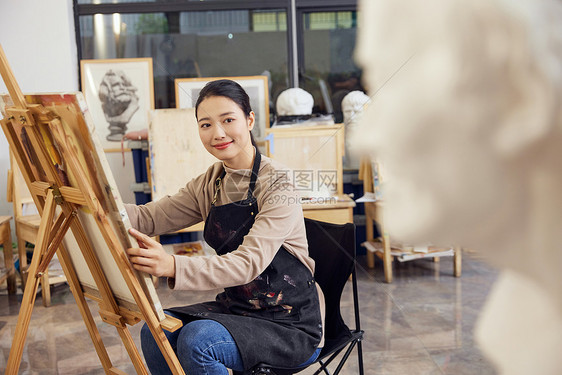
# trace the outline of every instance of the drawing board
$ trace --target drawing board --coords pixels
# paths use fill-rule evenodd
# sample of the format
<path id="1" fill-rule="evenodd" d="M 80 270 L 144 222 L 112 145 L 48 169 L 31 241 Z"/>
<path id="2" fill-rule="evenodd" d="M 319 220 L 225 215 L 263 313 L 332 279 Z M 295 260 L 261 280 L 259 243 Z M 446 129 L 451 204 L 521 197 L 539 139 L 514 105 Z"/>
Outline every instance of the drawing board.
<path id="1" fill-rule="evenodd" d="M 209 167 L 218 160 L 207 151 L 200 140 L 194 107 L 184 109 L 158 109 L 151 112 L 149 130 L 149 148 L 151 171 L 151 183 L 152 199 L 157 200 L 168 195 L 174 195 L 192 179 L 206 172 Z"/>
<path id="2" fill-rule="evenodd" d="M 300 192 L 301 196 L 313 198 L 331 196 L 338 194 L 343 194 L 343 163 L 344 141 L 344 129 L 342 123 L 333 125 L 295 125 L 275 126 L 267 130 L 268 140 L 267 155 L 290 168 L 296 189 Z"/>

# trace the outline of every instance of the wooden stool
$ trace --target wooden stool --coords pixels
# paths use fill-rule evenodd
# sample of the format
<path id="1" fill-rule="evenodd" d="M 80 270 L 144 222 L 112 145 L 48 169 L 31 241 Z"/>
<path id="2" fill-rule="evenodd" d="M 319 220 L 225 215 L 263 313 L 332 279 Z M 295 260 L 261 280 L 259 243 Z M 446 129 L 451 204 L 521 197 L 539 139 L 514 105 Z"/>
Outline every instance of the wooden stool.
<path id="1" fill-rule="evenodd" d="M 30 214 L 25 212 L 24 207 L 35 207 L 33 198 L 27 187 L 22 174 L 15 160 L 14 156 L 10 151 L 10 162 L 11 168 L 8 174 L 8 200 L 13 202 L 14 211 L 15 230 L 17 241 L 20 266 L 20 273 L 22 281 L 22 290 L 24 290 L 27 280 L 28 274 L 27 251 L 25 243 L 36 244 L 41 218 L 40 214 Z M 63 275 L 52 277 L 46 269 L 41 279 L 43 306 L 48 307 L 51 302 L 50 285 L 57 283 L 66 282 L 66 277 Z"/>
<path id="2" fill-rule="evenodd" d="M 13 255 L 10 224 L 11 216 L 0 216 L 0 242 L 3 246 L 4 256 L 5 270 L 5 274 L 0 275 L 0 283 L 4 282 L 4 280 L 7 280 L 7 286 L 9 294 L 16 294 L 16 282 L 14 264 L 13 259 Z"/>

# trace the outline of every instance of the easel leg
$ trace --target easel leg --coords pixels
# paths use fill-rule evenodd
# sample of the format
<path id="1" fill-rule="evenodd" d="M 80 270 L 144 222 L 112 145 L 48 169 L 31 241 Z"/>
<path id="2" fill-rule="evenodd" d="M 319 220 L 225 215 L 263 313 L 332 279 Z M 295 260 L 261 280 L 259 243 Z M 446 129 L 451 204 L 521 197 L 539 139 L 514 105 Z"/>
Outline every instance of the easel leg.
<path id="1" fill-rule="evenodd" d="M 50 286 L 49 281 L 48 270 L 46 270 L 43 274 L 40 279 L 41 280 L 42 294 L 42 303 L 44 307 L 49 307 L 51 303 L 51 299 Z"/>
<path id="2" fill-rule="evenodd" d="M 29 273 L 30 277 L 27 281 L 21 305 L 15 332 L 7 364 L 6 371 L 6 375 L 16 375 L 20 366 L 25 340 L 27 333 L 38 287 L 39 282 L 39 278 L 35 277 L 36 271 L 40 262 L 42 254 L 48 248 L 48 235 L 47 230 L 52 222 L 55 211 L 55 206 L 52 192 L 48 192 L 38 234 L 38 238 L 35 251 L 34 251 L 31 264 L 29 268 Z"/>
<path id="3" fill-rule="evenodd" d="M 373 227 L 374 223 L 367 206 L 370 203 L 365 203 L 366 207 L 366 241 L 370 241 L 374 240 L 374 231 Z M 374 268 L 375 266 L 375 253 L 367 250 L 367 264 L 368 268 Z"/>
<path id="4" fill-rule="evenodd" d="M 159 347 L 161 352 L 165 359 L 173 375 L 185 375 L 185 373 L 179 362 L 178 358 L 175 354 L 169 342 L 160 325 L 154 315 L 154 319 L 147 319 L 146 323 Z"/>
<path id="5" fill-rule="evenodd" d="M 111 361 L 96 325 L 86 300 L 83 293 L 75 271 L 70 260 L 70 256 L 67 250 L 62 245 L 58 250 L 57 254 L 71 290 L 82 317 L 95 348 L 97 354 L 103 367 L 105 372 L 109 374 L 113 368 Z"/>
<path id="6" fill-rule="evenodd" d="M 393 277 L 393 272 L 392 268 L 393 258 L 391 254 L 391 247 L 389 235 L 385 228 L 383 210 L 381 206 L 376 206 L 375 217 L 376 220 L 379 225 L 379 231 L 380 231 L 383 248 L 383 254 L 382 258 L 385 277 L 385 281 L 388 283 L 392 283 Z"/>
<path id="7" fill-rule="evenodd" d="M 27 263 L 26 244 L 25 240 L 19 238 L 21 238 L 18 234 L 17 246 L 18 244 L 18 253 L 20 265 L 20 272 L 22 284 L 22 290 L 26 289 L 25 288 L 26 283 L 27 279 Z"/>
<path id="8" fill-rule="evenodd" d="M 16 294 L 16 286 L 15 269 L 13 259 L 13 252 L 12 245 L 11 232 L 9 220 L 0 225 L 0 236 L 6 240 L 2 243 L 4 254 L 4 261 L 6 269 L 10 270 L 7 280 L 7 289 L 9 294 Z"/>
<path id="9" fill-rule="evenodd" d="M 454 276 L 456 277 L 460 277 L 462 272 L 462 249 L 459 245 L 454 248 Z"/>
<path id="10" fill-rule="evenodd" d="M 134 342 L 130 332 L 126 327 L 121 328 L 117 327 L 117 330 L 121 338 L 123 343 L 126 348 L 130 358 L 138 374 L 148 375 L 148 371 L 144 365 L 143 360 Z"/>
<path id="11" fill-rule="evenodd" d="M 383 232 L 382 239 L 384 252 L 383 253 L 383 260 L 385 279 L 387 283 L 392 283 L 393 279 L 392 261 L 393 261 L 392 257 L 391 252 L 390 240 L 388 234 Z"/>
<path id="12" fill-rule="evenodd" d="M 366 255 L 367 257 L 367 264 L 368 268 L 374 268 L 375 264 L 375 255 L 373 252 L 367 251 Z"/>
<path id="13" fill-rule="evenodd" d="M 35 278 L 28 281 L 24 293 L 14 336 L 7 364 L 6 371 L 6 375 L 14 375 L 18 373 L 26 337 L 35 300 L 36 293 L 38 288 L 39 280 Z"/>

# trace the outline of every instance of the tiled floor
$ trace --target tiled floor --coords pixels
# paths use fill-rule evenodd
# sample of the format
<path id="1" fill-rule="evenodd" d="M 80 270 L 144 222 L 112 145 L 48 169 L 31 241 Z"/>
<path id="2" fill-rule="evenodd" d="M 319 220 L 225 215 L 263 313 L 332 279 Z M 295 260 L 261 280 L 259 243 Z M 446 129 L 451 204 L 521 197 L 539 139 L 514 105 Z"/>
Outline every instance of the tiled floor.
<path id="1" fill-rule="evenodd" d="M 456 374 L 495 374 L 494 370 L 481 354 L 474 341 L 473 329 L 480 310 L 497 275 L 495 270 L 470 253 L 464 253 L 463 274 L 460 279 L 452 277 L 452 258 L 443 258 L 439 264 L 426 260 L 395 264 L 395 281 L 391 284 L 383 283 L 382 264 L 377 263 L 375 269 L 367 269 L 362 258 L 358 272 L 362 329 L 366 331 L 363 349 L 366 374 Z M 51 308 L 43 308 L 39 294 L 32 316 L 19 374 L 104 374 L 68 287 L 64 284 L 53 288 Z M 5 370 L 22 295 L 8 296 L 4 285 L 0 291 L 0 374 Z M 89 303 L 105 344 L 115 366 L 129 374 L 135 372 L 114 328 L 102 322 L 96 311 L 96 303 Z M 162 286 L 158 291 L 164 306 L 192 303 L 196 301 L 214 299 L 214 293 L 171 292 Z M 352 309 L 351 289 L 348 284 L 342 300 L 342 311 L 347 323 L 352 323 Z M 358 374 L 355 352 L 342 370 L 342 374 Z M 139 324 L 129 328 L 138 346 Z M 302 374 L 313 374 L 308 368 Z"/>

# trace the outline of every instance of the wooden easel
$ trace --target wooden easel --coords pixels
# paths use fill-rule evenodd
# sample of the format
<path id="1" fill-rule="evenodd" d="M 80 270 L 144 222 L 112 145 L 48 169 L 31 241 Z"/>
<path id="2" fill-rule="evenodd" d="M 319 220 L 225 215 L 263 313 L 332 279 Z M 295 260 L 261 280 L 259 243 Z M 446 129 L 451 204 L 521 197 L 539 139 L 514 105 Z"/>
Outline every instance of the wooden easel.
<path id="1" fill-rule="evenodd" d="M 41 216 L 41 222 L 34 254 L 28 271 L 29 277 L 25 288 L 6 371 L 7 375 L 14 375 L 18 372 L 40 278 L 56 251 L 68 282 L 105 372 L 109 374 L 126 374 L 113 366 L 86 301 L 86 296 L 99 302 L 99 312 L 103 321 L 116 327 L 138 374 L 148 374 L 140 354 L 126 325 L 134 325 L 142 320 L 146 322 L 173 374 L 185 374 L 162 328 L 172 331 L 182 326 L 180 321 L 170 317 L 161 320 L 151 305 L 137 278 L 109 221 L 82 169 L 73 150 L 65 145 L 65 135 L 60 119 L 40 105 L 27 104 L 8 63 L 3 50 L 0 45 L 0 72 L 15 106 L 6 109 L 8 116 L 0 121 L 6 137 Z M 85 207 L 93 213 L 100 230 L 140 311 L 134 311 L 119 305 L 110 288 L 109 284 L 77 214 L 80 207 Z M 74 235 L 101 296 L 93 296 L 83 291 L 69 254 L 61 242 L 69 229 Z M 71 187 L 64 184 L 52 162 L 52 157 L 42 140 L 39 126 L 48 126 L 59 146 L 58 152 L 64 156 L 68 167 L 77 178 L 79 187 Z M 32 165 L 29 160 L 15 130 L 24 128 L 37 158 Z"/>

